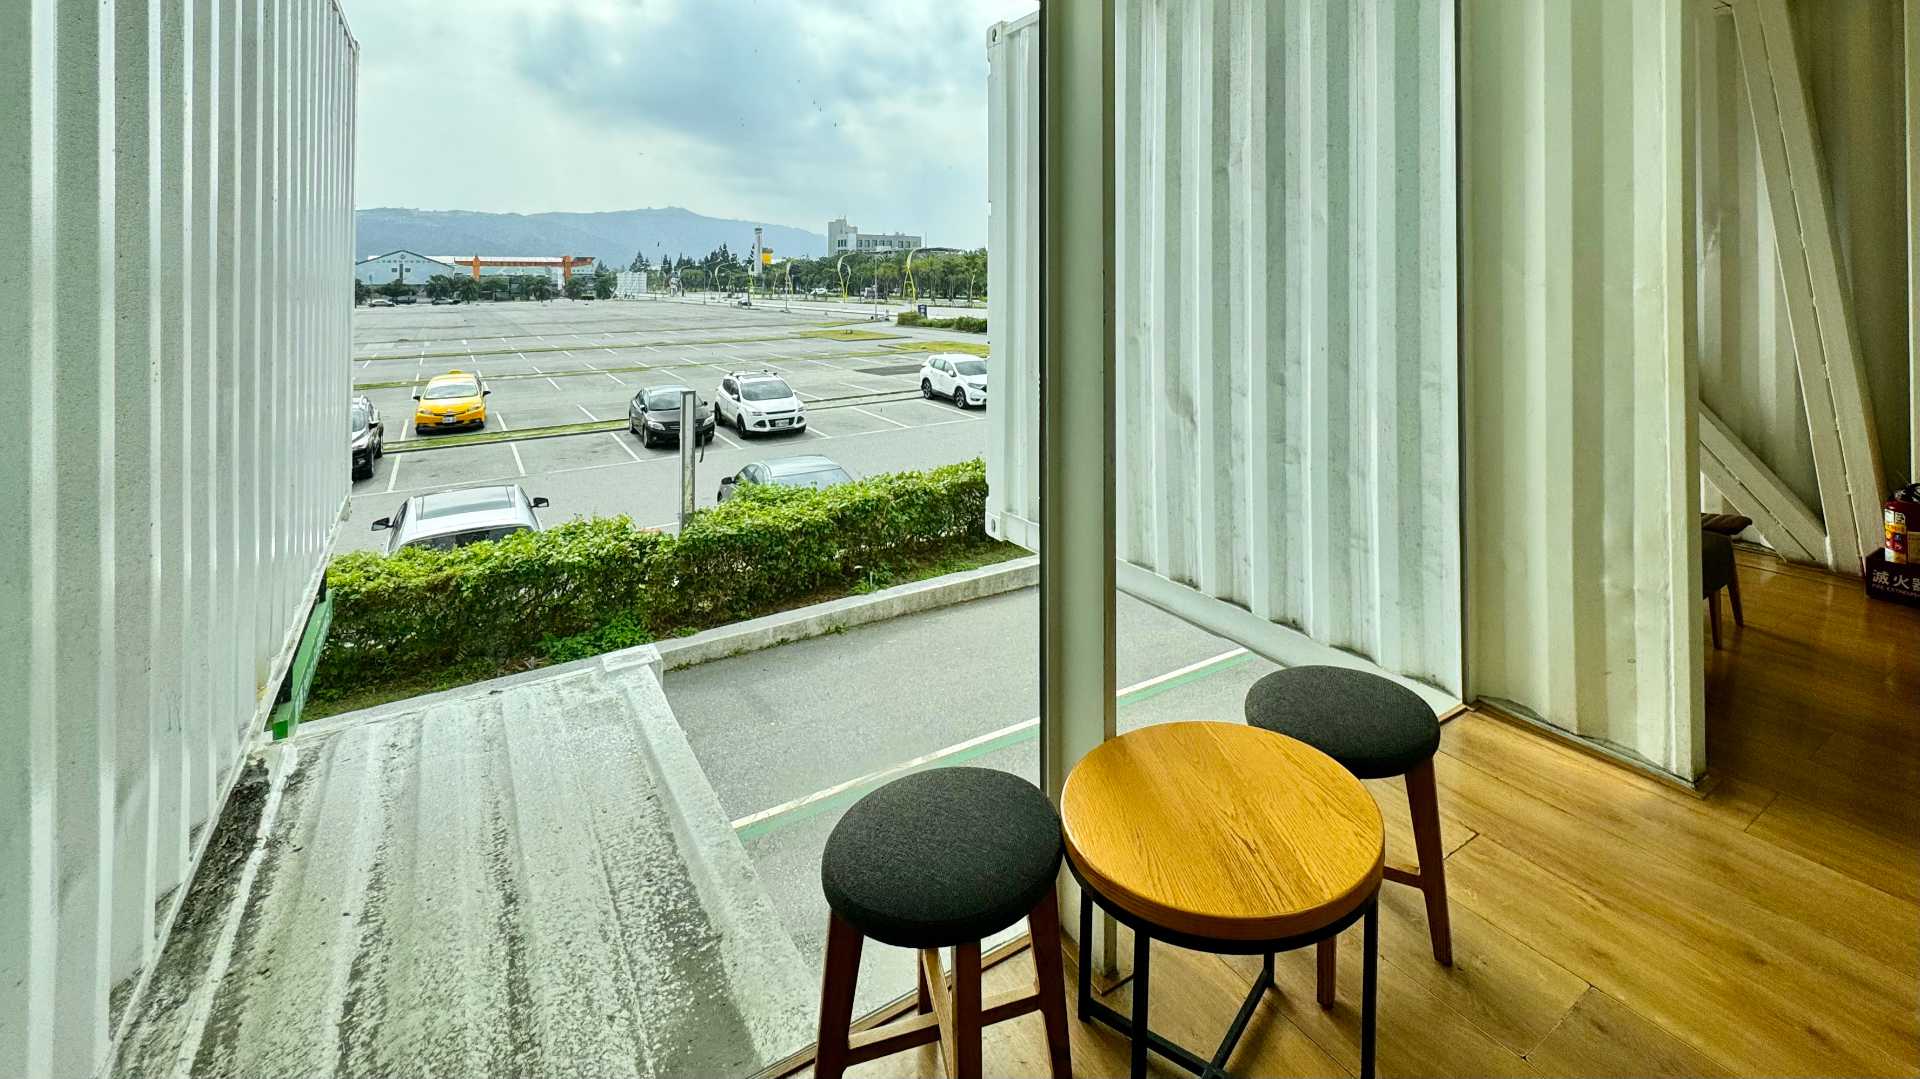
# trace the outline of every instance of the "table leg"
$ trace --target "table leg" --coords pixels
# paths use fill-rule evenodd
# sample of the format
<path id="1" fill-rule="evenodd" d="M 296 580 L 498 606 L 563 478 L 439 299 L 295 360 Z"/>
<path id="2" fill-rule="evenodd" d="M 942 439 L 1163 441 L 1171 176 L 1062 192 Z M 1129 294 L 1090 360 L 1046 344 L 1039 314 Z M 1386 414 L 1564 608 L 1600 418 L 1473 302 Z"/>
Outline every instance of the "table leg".
<path id="1" fill-rule="evenodd" d="M 1091 960 L 1093 945 L 1093 905 L 1090 893 L 1082 886 L 1079 924 L 1080 930 L 1077 944 L 1078 960 L 1078 980 L 1077 987 L 1079 1020 L 1084 1024 L 1090 1020 L 1092 999 L 1091 988 Z"/>
<path id="2" fill-rule="evenodd" d="M 1147 934 L 1135 931 L 1135 956 L 1132 991 L 1133 995 L 1130 1073 L 1133 1079 L 1145 1079 L 1149 1041 L 1149 963 L 1151 938 Z"/>
<path id="3" fill-rule="evenodd" d="M 1369 902 L 1364 916 L 1363 973 L 1360 1043 L 1360 1079 L 1372 1079 L 1375 1073 L 1376 1004 L 1379 926 L 1378 893 Z"/>

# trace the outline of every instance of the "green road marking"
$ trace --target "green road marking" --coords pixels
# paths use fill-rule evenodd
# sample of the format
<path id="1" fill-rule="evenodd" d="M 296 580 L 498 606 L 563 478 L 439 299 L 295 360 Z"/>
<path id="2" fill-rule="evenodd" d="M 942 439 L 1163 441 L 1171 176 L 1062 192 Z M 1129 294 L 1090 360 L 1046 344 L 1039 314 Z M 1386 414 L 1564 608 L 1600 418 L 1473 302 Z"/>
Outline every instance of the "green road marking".
<path id="1" fill-rule="evenodd" d="M 801 331 L 795 336 L 842 341 L 874 341 L 898 339 L 900 335 L 861 329 L 825 329 Z"/>
<path id="2" fill-rule="evenodd" d="M 876 350 L 815 354 L 801 358 L 815 360 L 860 359 L 880 359 L 909 353 L 956 351 L 985 356 L 987 352 L 987 345 L 970 342 L 947 342 L 923 341 L 907 343 L 882 345 Z M 535 373 L 506 373 L 486 376 L 489 383 L 553 378 L 590 377 L 606 374 L 636 373 L 671 370 L 683 367 L 726 366 L 701 362 L 666 362 L 657 364 L 634 364 L 583 370 L 570 370 Z M 354 382 L 353 389 L 358 391 L 405 388 L 419 384 L 417 379 Z"/>
<path id="3" fill-rule="evenodd" d="M 844 808 L 873 790 L 902 776 L 940 767 L 952 767 L 1037 739 L 1039 726 L 1035 723 L 947 756 L 939 757 L 907 770 L 882 776 L 819 800 L 801 805 L 775 816 L 764 818 L 736 830 L 743 843 L 782 830 L 830 811 Z M 1164 693 L 1251 662 L 1257 657 L 1252 652 L 1241 652 L 1150 686 L 1120 694 L 1116 699 L 1116 707 L 1126 707 L 1146 701 Z"/>
<path id="4" fill-rule="evenodd" d="M 810 333 L 771 336 L 688 340 L 661 340 L 608 344 L 581 344 L 530 346 L 514 348 L 476 349 L 357 355 L 351 358 L 353 362 L 418 360 L 428 358 L 460 358 L 522 354 L 544 354 L 561 352 L 634 349 L 650 347 L 685 347 L 711 345 L 779 342 L 796 340 L 814 335 Z"/>
<path id="5" fill-rule="evenodd" d="M 983 357 L 989 356 L 989 346 L 985 343 L 970 341 L 921 340 L 887 346 L 892 350 L 900 352 L 961 352 Z"/>

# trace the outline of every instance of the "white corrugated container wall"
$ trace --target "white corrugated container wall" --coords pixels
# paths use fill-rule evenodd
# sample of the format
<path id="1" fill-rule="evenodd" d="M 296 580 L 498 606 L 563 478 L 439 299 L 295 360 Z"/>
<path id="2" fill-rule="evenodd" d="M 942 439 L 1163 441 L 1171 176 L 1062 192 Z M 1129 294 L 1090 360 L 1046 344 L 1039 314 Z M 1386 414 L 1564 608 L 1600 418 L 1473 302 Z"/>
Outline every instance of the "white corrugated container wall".
<path id="1" fill-rule="evenodd" d="M 1121 587 L 1283 662 L 1369 663 L 1409 679 L 1438 705 L 1458 698 L 1462 683 L 1453 19 L 1451 0 L 1321 0 L 1272 6 L 1252 0 L 1124 0 L 1118 5 L 1117 122 L 1117 524 Z M 1037 24 L 1025 19 L 990 33 L 991 399 L 989 529 L 1031 548 L 1038 516 L 1037 465 Z"/>
<path id="2" fill-rule="evenodd" d="M 1698 317 L 1689 345 L 1698 361 L 1700 400 L 1785 485 L 1806 515 L 1818 520 L 1823 508 L 1783 281 L 1734 15 L 1724 4 L 1690 0 L 1693 40 L 1687 54 L 1696 69 L 1692 89 L 1699 198 L 1696 205 L 1694 285 Z M 1910 479 L 1908 234 L 1888 224 L 1905 219 L 1908 192 L 1903 141 L 1893 136 L 1904 129 L 1903 10 L 1902 0 L 1859 0 L 1843 4 L 1799 2 L 1788 7 L 1815 124 L 1867 388 L 1889 488 Z M 1763 527 L 1762 536 L 1788 557 L 1825 561 L 1819 548 L 1807 552 L 1793 537 Z M 1852 571 L 1853 554 L 1840 551 L 1834 568 Z M 1737 498 L 1733 508 L 1760 519 L 1763 515 Z"/>
<path id="3" fill-rule="evenodd" d="M 1681 7 L 1659 0 L 1597 4 L 1464 0 L 1461 5 L 1462 185 L 1467 408 L 1469 692 L 1680 777 L 1694 780 L 1705 765 L 1693 385 L 1685 358 L 1683 310 L 1686 256 Z"/>
<path id="4" fill-rule="evenodd" d="M 146 968 L 249 739 L 256 737 L 302 624 L 347 494 L 346 426 L 351 314 L 353 108 L 357 47 L 332 0 L 25 0 L 0 6 L 0 234 L 18 239 L 0 268 L 0 339 L 15 350 L 0 372 L 9 419 L 0 430 L 0 608 L 0 866 L 0 1064 L 0 1075 L 85 1075 L 98 1068 L 137 976 Z"/>

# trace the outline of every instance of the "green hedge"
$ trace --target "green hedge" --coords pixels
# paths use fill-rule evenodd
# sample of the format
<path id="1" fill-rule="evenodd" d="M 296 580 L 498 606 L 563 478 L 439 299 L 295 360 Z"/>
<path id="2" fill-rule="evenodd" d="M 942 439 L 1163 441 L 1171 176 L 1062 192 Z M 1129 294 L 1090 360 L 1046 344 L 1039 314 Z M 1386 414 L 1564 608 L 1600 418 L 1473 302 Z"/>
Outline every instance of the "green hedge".
<path id="1" fill-rule="evenodd" d="M 893 473 L 821 491 L 764 486 L 746 487 L 720 507 L 701 512 L 679 536 L 636 530 L 626 517 L 583 520 L 452 550 L 407 549 L 391 556 L 362 551 L 335 557 L 327 573 L 335 610 L 330 637 L 316 677 L 316 694 L 330 696 L 434 669 L 543 656 L 569 658 L 601 639 L 632 641 L 734 621 L 831 587 L 845 586 L 889 562 L 921 557 L 984 539 L 985 465 L 978 459 L 921 473 Z"/>
<path id="2" fill-rule="evenodd" d="M 901 312 L 896 315 L 896 324 L 900 326 L 914 326 L 944 329 L 983 334 L 987 332 L 988 324 L 986 319 L 966 316 L 950 318 L 938 318 L 924 317 L 915 312 Z"/>

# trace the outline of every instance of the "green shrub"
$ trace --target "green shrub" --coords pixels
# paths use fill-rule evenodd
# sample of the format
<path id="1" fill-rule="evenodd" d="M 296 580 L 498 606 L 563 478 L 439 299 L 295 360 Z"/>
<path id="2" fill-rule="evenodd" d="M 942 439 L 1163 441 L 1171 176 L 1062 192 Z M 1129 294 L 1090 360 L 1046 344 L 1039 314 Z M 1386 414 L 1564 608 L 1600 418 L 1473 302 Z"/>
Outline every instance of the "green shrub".
<path id="1" fill-rule="evenodd" d="M 328 568 L 328 587 L 334 601 L 334 618 L 315 681 L 336 686 L 360 685 L 389 676 L 481 659 L 500 660 L 536 654 L 545 638 L 577 634 L 602 626 L 624 614 L 645 617 L 647 558 L 652 551 L 670 541 L 662 534 L 636 530 L 626 517 L 572 521 L 543 532 L 521 532 L 500 540 L 448 550 L 406 549 L 391 556 L 361 551 L 336 557 Z"/>
<path id="2" fill-rule="evenodd" d="M 874 580 L 886 564 L 937 555 L 984 539 L 986 478 L 979 459 L 922 473 L 896 472 L 820 491 L 769 486 L 746 486 L 724 504 L 698 514 L 678 537 L 635 529 L 627 517 L 583 520 L 452 550 L 407 549 L 392 556 L 357 551 L 334 559 L 327 574 L 334 605 L 332 628 L 316 677 L 316 695 L 337 696 L 366 686 L 478 661 L 566 661 L 640 643 L 679 631 L 737 620 L 822 591 Z"/>
<path id="3" fill-rule="evenodd" d="M 929 328 L 946 329 L 983 334 L 987 332 L 988 324 L 987 319 L 968 316 L 962 316 L 951 318 L 934 318 L 922 316 L 916 312 L 901 312 L 896 315 L 896 324 L 900 326 L 913 326 Z"/>

